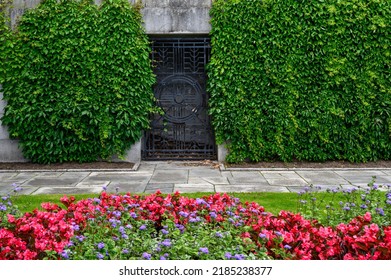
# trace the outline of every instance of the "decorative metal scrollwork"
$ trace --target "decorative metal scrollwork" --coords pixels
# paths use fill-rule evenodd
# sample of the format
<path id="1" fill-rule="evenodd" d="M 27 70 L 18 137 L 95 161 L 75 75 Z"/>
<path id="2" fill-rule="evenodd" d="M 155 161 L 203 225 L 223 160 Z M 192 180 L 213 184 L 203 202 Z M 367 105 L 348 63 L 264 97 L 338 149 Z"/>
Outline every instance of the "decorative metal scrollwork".
<path id="1" fill-rule="evenodd" d="M 151 121 L 151 129 L 145 132 L 143 151 L 143 159 L 216 159 L 216 150 L 213 132 L 211 128 L 207 111 L 208 96 L 206 90 L 206 79 L 205 66 L 209 60 L 210 50 L 210 43 L 208 38 L 182 38 L 178 39 L 166 38 L 152 39 L 152 58 L 157 81 L 154 91 L 157 103 L 164 111 L 164 115 L 154 115 Z"/>

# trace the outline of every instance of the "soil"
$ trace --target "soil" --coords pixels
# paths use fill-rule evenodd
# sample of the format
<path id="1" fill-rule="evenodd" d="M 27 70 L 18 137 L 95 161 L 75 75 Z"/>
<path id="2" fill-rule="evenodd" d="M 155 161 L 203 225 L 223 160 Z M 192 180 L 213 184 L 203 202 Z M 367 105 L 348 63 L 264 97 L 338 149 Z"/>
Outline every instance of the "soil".
<path id="1" fill-rule="evenodd" d="M 226 168 L 391 168 L 391 161 L 379 161 L 363 163 L 354 163 L 343 161 L 310 162 L 299 162 L 259 162 L 255 163 L 247 162 L 236 164 L 223 163 Z M 14 162 L 0 163 L 0 170 L 41 170 L 86 169 L 100 170 L 119 169 L 131 169 L 134 167 L 134 163 L 126 162 L 110 162 L 98 161 L 100 162 L 82 163 L 73 162 L 50 164 L 39 164 L 28 162 Z M 180 163 L 185 166 L 209 166 L 213 168 L 219 168 L 219 162 L 208 160 L 204 160 L 202 161 L 189 161 Z"/>
<path id="2" fill-rule="evenodd" d="M 386 161 L 381 160 L 377 161 L 364 163 L 355 163 L 344 161 L 337 161 L 315 162 L 306 162 L 302 161 L 298 162 L 299 161 L 289 162 L 263 162 L 251 163 L 247 162 L 238 164 L 232 164 L 226 163 L 224 167 L 231 168 L 391 168 L 391 161 Z"/>
<path id="3" fill-rule="evenodd" d="M 99 170 L 108 169 L 131 169 L 134 167 L 134 163 L 126 162 L 105 162 L 100 162 L 83 163 L 73 162 L 62 163 L 48 164 L 39 164 L 28 162 L 16 162 L 0 163 L 0 170 L 50 170 L 73 169 L 95 169 Z"/>

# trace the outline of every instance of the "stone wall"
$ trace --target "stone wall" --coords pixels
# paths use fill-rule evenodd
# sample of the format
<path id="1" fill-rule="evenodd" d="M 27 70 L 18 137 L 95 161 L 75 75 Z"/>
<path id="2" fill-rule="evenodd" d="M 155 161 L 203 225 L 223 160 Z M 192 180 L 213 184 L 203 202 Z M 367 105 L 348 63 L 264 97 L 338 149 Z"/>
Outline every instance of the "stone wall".
<path id="1" fill-rule="evenodd" d="M 209 11 L 212 4 L 212 0 L 129 0 L 133 4 L 136 2 L 141 1 L 142 8 L 141 10 L 143 17 L 143 25 L 147 33 L 153 35 L 178 35 L 176 36 L 189 35 L 208 34 L 211 28 L 209 21 Z M 18 147 L 18 141 L 9 139 L 7 128 L 0 123 L 0 162 L 25 161 Z M 11 20 L 12 26 L 15 26 L 19 17 L 23 14 L 26 9 L 34 8 L 39 4 L 40 0 L 13 0 L 13 4 L 10 10 Z M 141 157 L 141 146 L 138 141 L 129 151 L 126 160 L 133 162 L 139 161 Z M 0 117 L 3 116 L 5 103 L 2 99 L 3 96 L 0 89 Z M 100 4 L 103 0 L 95 0 L 96 4 Z"/>
<path id="2" fill-rule="evenodd" d="M 209 21 L 209 11 L 212 4 L 212 0 L 129 0 L 130 3 L 141 2 L 143 19 L 143 24 L 147 33 L 150 34 L 208 34 L 211 28 Z M 13 0 L 13 5 L 10 12 L 11 14 L 11 21 L 14 26 L 18 18 L 27 9 L 35 7 L 39 4 L 40 0 Z M 95 3 L 100 4 L 103 0 L 95 0 Z"/>

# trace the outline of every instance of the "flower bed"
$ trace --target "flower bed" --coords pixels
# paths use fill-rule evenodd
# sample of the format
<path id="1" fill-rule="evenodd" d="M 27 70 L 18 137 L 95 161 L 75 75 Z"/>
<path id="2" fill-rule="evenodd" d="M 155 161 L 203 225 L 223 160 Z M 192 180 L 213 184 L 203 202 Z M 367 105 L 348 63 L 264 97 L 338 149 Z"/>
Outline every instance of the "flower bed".
<path id="1" fill-rule="evenodd" d="M 255 203 L 242 203 L 238 198 L 219 193 L 195 199 L 185 197 L 177 193 L 170 195 L 163 195 L 159 192 L 143 196 L 110 194 L 103 191 L 99 198 L 76 201 L 73 197 L 64 196 L 61 200 L 63 207 L 50 203 L 42 203 L 43 211 L 34 210 L 19 217 L 12 211 L 13 207 L 9 197 L 3 197 L 0 206 L 0 259 L 172 259 L 176 260 L 211 259 L 300 259 L 327 260 L 342 259 L 391 259 L 391 226 L 374 224 L 370 212 L 335 226 L 325 226 L 314 220 L 305 219 L 302 215 L 284 211 L 277 215 L 266 212 L 263 207 Z"/>

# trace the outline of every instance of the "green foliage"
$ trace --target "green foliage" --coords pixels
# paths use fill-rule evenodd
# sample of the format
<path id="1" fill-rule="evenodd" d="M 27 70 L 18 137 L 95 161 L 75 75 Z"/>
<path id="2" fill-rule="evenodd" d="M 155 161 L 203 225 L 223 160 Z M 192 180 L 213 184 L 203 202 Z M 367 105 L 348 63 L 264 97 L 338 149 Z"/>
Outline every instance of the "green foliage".
<path id="1" fill-rule="evenodd" d="M 323 190 L 320 186 L 315 186 L 306 187 L 298 193 L 297 207 L 296 212 L 301 214 L 307 219 L 313 219 L 318 221 L 324 225 L 337 225 L 341 223 L 347 223 L 354 218 L 358 216 L 363 216 L 367 213 L 371 214 L 373 222 L 379 225 L 388 226 L 391 224 L 391 185 L 377 185 L 374 180 L 365 187 L 355 187 L 348 189 L 344 189 L 341 187 Z"/>
<path id="2" fill-rule="evenodd" d="M 14 43 L 9 52 L 3 84 L 4 90 L 4 98 L 7 102 L 2 123 L 8 126 L 11 137 L 18 138 L 25 157 L 34 162 L 47 163 L 71 161 L 86 162 L 109 158 L 115 154 L 122 156 L 129 147 L 140 138 L 143 130 L 149 128 L 149 114 L 155 111 L 152 87 L 155 81 L 149 57 L 150 52 L 148 39 L 141 26 L 141 17 L 138 10 L 134 8 L 125 0 L 107 0 L 99 7 L 87 0 L 45 0 L 35 9 L 28 10 L 21 19 L 17 30 L 14 34 Z"/>
<path id="3" fill-rule="evenodd" d="M 311 1 L 283 0 L 215 0 L 211 12 L 212 57 L 208 70 L 209 75 L 210 109 L 218 143 L 226 142 L 229 150 L 228 162 L 272 160 L 307 160 L 311 161 L 344 160 L 360 162 L 391 158 L 391 2 L 387 0 L 339 0 Z"/>
<path id="4" fill-rule="evenodd" d="M 0 3 L 0 83 L 4 76 L 5 70 L 5 63 L 8 56 L 7 51 L 12 43 L 11 38 L 11 34 L 9 26 L 7 20 L 7 9 L 10 3 L 10 0 L 5 0 Z"/>

